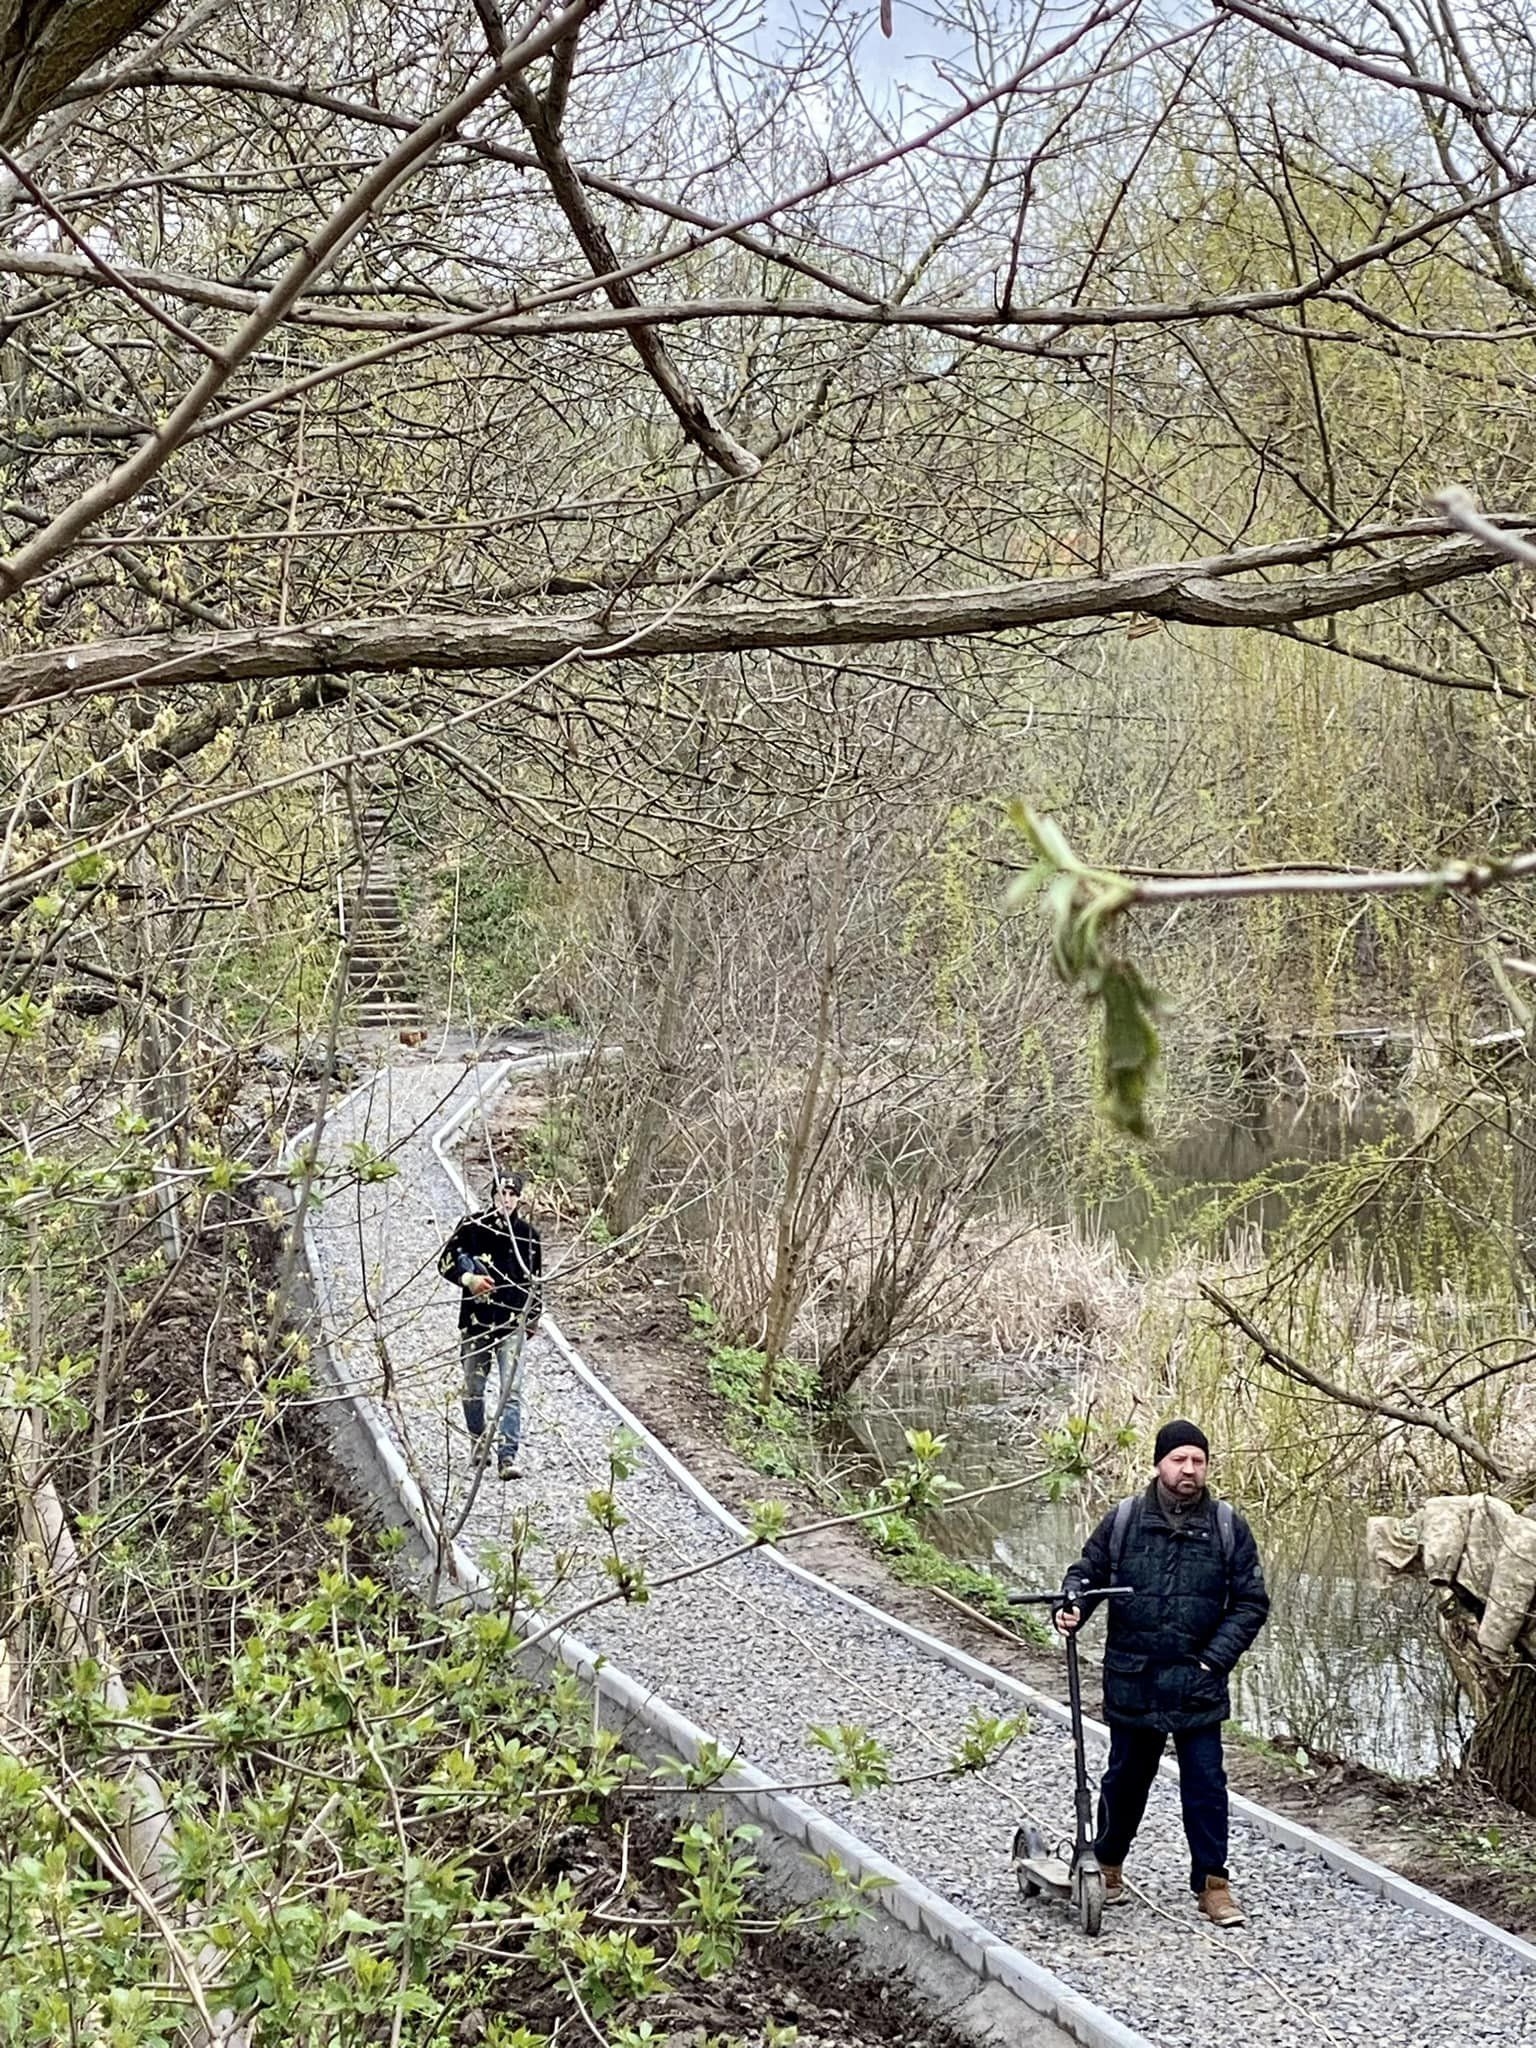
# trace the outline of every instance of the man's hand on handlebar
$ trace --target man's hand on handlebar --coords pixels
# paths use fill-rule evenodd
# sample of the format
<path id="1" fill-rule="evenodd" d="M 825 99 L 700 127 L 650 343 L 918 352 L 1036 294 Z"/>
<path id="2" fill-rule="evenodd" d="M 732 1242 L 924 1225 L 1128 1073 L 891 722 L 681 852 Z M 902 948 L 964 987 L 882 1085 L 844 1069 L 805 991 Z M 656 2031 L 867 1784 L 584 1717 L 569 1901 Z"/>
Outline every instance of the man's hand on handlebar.
<path id="1" fill-rule="evenodd" d="M 1071 1635 L 1078 1629 L 1084 1617 L 1079 1594 L 1070 1592 L 1032 1593 L 1019 1590 L 1009 1591 L 1007 1597 L 1010 1605 L 1049 1607 L 1055 1627 L 1063 1634 Z M 1087 1588 L 1095 1603 L 1112 1597 L 1131 1593 L 1134 1589 L 1128 1586 L 1112 1586 Z"/>

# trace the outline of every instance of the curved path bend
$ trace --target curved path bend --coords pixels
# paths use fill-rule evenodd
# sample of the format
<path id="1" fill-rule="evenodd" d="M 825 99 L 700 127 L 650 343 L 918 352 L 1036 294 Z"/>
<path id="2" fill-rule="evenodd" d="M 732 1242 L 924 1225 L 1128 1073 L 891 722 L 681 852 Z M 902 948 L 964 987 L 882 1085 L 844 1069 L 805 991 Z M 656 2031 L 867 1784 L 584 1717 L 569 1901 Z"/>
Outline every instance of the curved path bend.
<path id="1" fill-rule="evenodd" d="M 1536 2044 L 1536 1972 L 1528 1951 L 1474 1922 L 1418 1911 L 1237 1820 L 1232 1849 L 1234 1884 L 1251 1916 L 1246 1930 L 1218 1936 L 1193 1911 L 1174 1785 L 1160 1780 L 1130 1870 L 1144 1898 L 1108 1916 L 1099 1941 L 1084 1941 L 1060 1906 L 1020 1900 L 1007 1861 L 1013 1825 L 1029 1815 L 1057 1836 L 1070 1833 L 1070 1744 L 1060 1724 L 1036 1715 L 1028 1736 L 982 1776 L 935 1783 L 973 1715 L 1011 1712 L 1010 1700 L 896 1630 L 757 1552 L 664 1591 L 646 1606 L 608 1606 L 581 1617 L 579 1634 L 661 1698 L 783 1783 L 819 1787 L 808 1795 L 820 1808 L 1157 2048 L 1308 2048 L 1360 2042 L 1383 2048 Z M 435 1254 L 461 1209 L 430 1141 L 450 1112 L 495 1083 L 458 1061 L 389 1067 L 330 1113 L 321 1150 L 336 1160 L 359 1139 L 395 1160 L 398 1176 L 336 1194 L 310 1222 L 310 1244 L 332 1356 L 362 1390 L 381 1397 L 386 1357 L 392 1380 L 387 1407 L 423 1485 L 480 1560 L 525 1544 L 523 1568 L 545 1582 L 573 1556 L 579 1561 L 557 1602 L 560 1612 L 600 1585 L 599 1541 L 583 1506 L 589 1490 L 606 1483 L 616 1418 L 546 1336 L 530 1345 L 523 1479 L 508 1486 L 475 1477 L 458 1410 L 454 1300 L 435 1273 Z M 625 1554 L 642 1560 L 651 1579 L 730 1547 L 720 1524 L 647 1449 L 620 1490 Z M 890 1748 L 896 1780 L 855 1800 L 833 1785 L 810 1728 L 859 1723 Z"/>

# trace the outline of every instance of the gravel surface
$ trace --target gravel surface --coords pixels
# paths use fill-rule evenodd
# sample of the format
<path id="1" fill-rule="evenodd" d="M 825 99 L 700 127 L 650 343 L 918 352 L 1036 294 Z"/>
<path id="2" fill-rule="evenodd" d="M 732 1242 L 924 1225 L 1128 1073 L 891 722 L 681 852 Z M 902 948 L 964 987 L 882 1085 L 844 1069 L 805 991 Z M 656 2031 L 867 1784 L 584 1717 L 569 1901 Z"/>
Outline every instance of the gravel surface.
<path id="1" fill-rule="evenodd" d="M 1145 1897 L 1108 1915 L 1098 1942 L 1083 1940 L 1063 1906 L 1020 1900 L 1007 1860 L 1013 1826 L 1029 1816 L 1054 1838 L 1070 1833 L 1071 1746 L 1064 1730 L 1044 1720 L 982 1777 L 911 1783 L 944 1768 L 972 1714 L 1009 1712 L 1008 1700 L 756 1554 L 657 1593 L 646 1606 L 610 1607 L 581 1617 L 577 1633 L 718 1738 L 788 1785 L 815 1785 L 814 1801 L 886 1855 L 1161 2048 L 1316 2048 L 1317 2043 L 1369 2041 L 1382 2048 L 1536 2042 L 1536 1973 L 1499 1945 L 1396 1905 L 1234 1821 L 1233 1886 L 1251 1918 L 1246 1929 L 1218 1936 L 1194 1912 L 1174 1787 L 1159 1781 L 1129 1872 Z M 616 1421 L 542 1338 L 530 1346 L 522 1480 L 473 1484 L 473 1458 L 458 1412 L 454 1298 L 435 1273 L 436 1254 L 460 1207 L 429 1146 L 431 1132 L 477 1083 L 458 1062 L 394 1066 L 331 1118 L 323 1150 L 331 1158 L 359 1139 L 396 1159 L 398 1177 L 334 1196 L 311 1225 L 334 1350 L 364 1388 L 383 1393 L 381 1343 L 393 1378 L 387 1405 L 423 1480 L 482 1561 L 515 1548 L 540 1584 L 565 1571 L 557 1612 L 599 1587 L 603 1542 L 584 1510 L 588 1491 L 605 1483 Z M 623 1554 L 643 1561 L 649 1580 L 730 1547 L 729 1535 L 647 1454 L 620 1490 Z M 890 1746 L 896 1782 L 855 1799 L 826 1780 L 828 1757 L 808 1740 L 813 1725 L 862 1725 Z"/>

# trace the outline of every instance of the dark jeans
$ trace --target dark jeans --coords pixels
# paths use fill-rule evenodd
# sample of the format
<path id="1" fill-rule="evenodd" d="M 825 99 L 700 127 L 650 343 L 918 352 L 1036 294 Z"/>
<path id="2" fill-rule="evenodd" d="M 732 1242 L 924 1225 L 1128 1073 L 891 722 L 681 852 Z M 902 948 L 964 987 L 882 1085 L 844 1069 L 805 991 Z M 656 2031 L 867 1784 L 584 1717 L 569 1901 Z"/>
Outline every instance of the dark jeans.
<path id="1" fill-rule="evenodd" d="M 1213 1723 L 1173 1734 L 1179 1768 L 1183 1824 L 1191 1855 L 1191 1887 L 1198 1895 L 1208 1876 L 1227 1876 L 1228 1806 L 1220 1723 Z M 1096 1853 L 1101 1863 L 1121 1866 L 1144 1816 L 1148 1798 L 1168 1737 L 1161 1731 L 1111 1723 L 1109 1760 L 1100 1788 Z"/>
<path id="2" fill-rule="evenodd" d="M 463 1410 L 468 1433 L 478 1440 L 485 1432 L 488 1419 L 498 1431 L 498 1457 L 515 1457 L 520 1442 L 525 1330 L 520 1323 L 488 1328 L 470 1328 L 460 1332 L 460 1346 L 463 1375 Z M 492 1383 L 492 1400 L 488 1417 L 486 1393 L 488 1381 Z"/>

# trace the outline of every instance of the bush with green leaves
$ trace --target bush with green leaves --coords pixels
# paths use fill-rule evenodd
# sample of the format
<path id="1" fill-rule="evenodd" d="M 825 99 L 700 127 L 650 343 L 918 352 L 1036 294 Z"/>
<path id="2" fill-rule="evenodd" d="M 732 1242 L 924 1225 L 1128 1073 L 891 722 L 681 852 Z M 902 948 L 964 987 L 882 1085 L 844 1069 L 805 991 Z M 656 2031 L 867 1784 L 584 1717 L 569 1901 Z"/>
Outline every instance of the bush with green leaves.
<path id="1" fill-rule="evenodd" d="M 748 1925 L 749 1835 L 710 1816 L 685 1820 L 655 1865 L 676 1877 L 675 1892 L 639 1935 L 619 1853 L 626 1789 L 644 1775 L 568 1673 L 538 1690 L 518 1666 L 519 1635 L 506 1613 L 442 1616 L 347 1561 L 344 1550 L 302 1600 L 256 1611 L 215 1701 L 189 1714 L 140 1691 L 128 1726 L 106 1708 L 92 1667 L 33 1714 L 33 1738 L 0 1749 L 0 2038 L 18 2048 L 94 2039 L 118 2048 L 170 2048 L 190 2018 L 194 1980 L 208 2006 L 259 2015 L 263 2037 L 309 2047 L 389 2038 L 416 2048 L 449 2048 L 472 2012 L 494 2048 L 535 2048 L 585 2013 L 629 2027 L 672 1988 L 728 1970 Z M 107 1847 L 124 1816 L 125 1786 L 116 1766 L 126 1739 L 153 1753 L 170 1798 L 170 1882 L 155 1898 Z"/>

